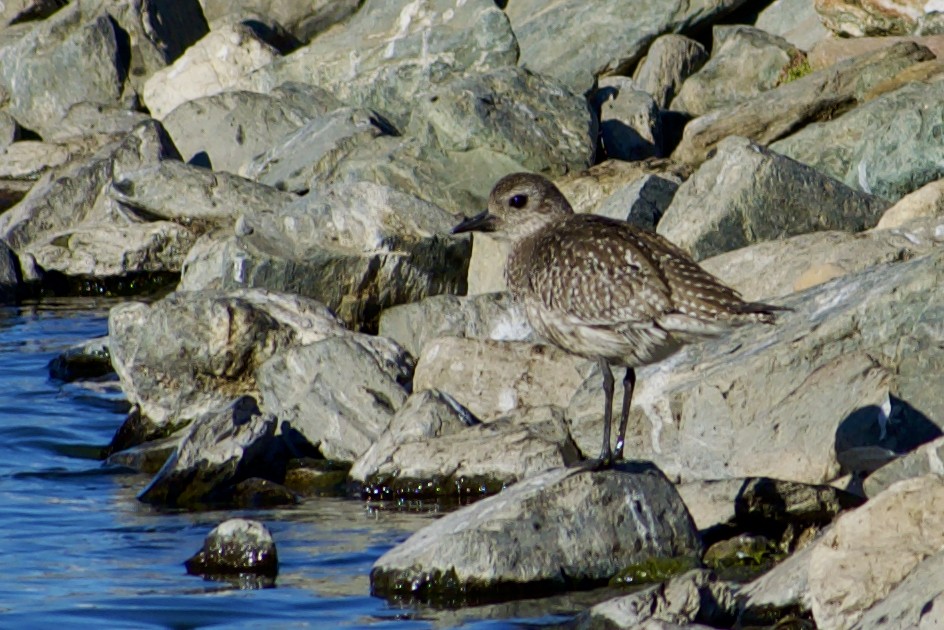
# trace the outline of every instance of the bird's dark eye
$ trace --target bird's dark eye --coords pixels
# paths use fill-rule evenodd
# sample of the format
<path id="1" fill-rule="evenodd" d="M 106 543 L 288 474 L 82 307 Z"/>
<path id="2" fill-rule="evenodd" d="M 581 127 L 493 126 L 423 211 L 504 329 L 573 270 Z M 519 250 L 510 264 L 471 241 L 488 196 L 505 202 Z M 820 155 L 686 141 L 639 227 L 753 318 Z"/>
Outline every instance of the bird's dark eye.
<path id="1" fill-rule="evenodd" d="M 520 209 L 526 205 L 528 201 L 527 195 L 518 194 L 513 196 L 509 199 L 509 206 Z"/>

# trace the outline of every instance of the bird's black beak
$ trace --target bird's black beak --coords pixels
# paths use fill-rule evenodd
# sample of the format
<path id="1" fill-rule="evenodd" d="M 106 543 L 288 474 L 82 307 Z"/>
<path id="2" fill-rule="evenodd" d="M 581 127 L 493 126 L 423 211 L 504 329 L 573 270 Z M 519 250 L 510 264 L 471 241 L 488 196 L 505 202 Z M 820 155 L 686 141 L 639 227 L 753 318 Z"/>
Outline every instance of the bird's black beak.
<path id="1" fill-rule="evenodd" d="M 456 234 L 475 231 L 486 232 L 494 231 L 496 227 L 496 220 L 494 216 L 490 214 L 488 209 L 472 217 L 465 218 L 451 230 L 451 234 Z"/>

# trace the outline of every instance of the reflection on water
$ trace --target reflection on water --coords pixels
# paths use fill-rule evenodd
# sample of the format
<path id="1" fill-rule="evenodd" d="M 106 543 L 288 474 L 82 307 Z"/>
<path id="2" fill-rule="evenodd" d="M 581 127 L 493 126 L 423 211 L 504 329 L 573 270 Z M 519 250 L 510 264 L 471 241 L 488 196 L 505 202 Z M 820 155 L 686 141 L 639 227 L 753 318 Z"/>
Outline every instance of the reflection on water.
<path id="1" fill-rule="evenodd" d="M 247 627 L 284 628 L 315 627 L 423 628 L 460 626 L 478 628 L 547 626 L 568 618 L 547 615 L 552 612 L 568 613 L 576 605 L 565 598 L 449 611 L 435 611 L 392 605 L 369 596 L 369 569 L 381 554 L 438 515 L 436 509 L 368 504 L 358 500 L 318 498 L 288 509 L 197 513 L 162 513 L 134 499 L 149 477 L 103 467 L 97 457 L 123 419 L 126 404 L 113 377 L 89 383 L 62 383 L 49 378 L 47 363 L 66 347 L 107 333 L 107 311 L 113 301 L 82 299 L 0 308 L 0 627 L 89 627 L 156 628 Z M 236 516 L 261 520 L 270 529 L 278 547 L 280 571 L 275 588 L 248 590 L 187 575 L 182 562 L 200 548 L 206 534 L 221 521 Z"/>

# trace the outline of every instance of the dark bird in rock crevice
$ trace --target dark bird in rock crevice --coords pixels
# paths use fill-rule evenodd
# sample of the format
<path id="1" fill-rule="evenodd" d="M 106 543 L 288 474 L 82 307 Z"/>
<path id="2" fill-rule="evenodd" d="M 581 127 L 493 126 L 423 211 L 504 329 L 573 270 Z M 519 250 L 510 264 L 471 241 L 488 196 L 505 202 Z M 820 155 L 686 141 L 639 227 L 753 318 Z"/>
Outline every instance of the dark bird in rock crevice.
<path id="1" fill-rule="evenodd" d="M 523 307 L 531 326 L 542 339 L 571 353 L 596 361 L 602 375 L 605 398 L 603 444 L 597 465 L 604 468 L 622 457 L 630 405 L 636 380 L 635 368 L 661 361 L 686 344 L 724 333 L 733 327 L 756 322 L 771 324 L 782 307 L 742 300 L 738 293 L 705 271 L 682 250 L 658 234 L 626 222 L 590 214 L 577 214 L 554 184 L 538 174 L 518 173 L 501 178 L 491 191 L 487 210 L 458 224 L 452 232 L 488 231 L 511 241 L 511 250 L 505 266 L 505 278 L 511 294 Z M 614 383 L 611 366 L 626 367 L 622 406 L 615 450 L 610 450 Z"/>

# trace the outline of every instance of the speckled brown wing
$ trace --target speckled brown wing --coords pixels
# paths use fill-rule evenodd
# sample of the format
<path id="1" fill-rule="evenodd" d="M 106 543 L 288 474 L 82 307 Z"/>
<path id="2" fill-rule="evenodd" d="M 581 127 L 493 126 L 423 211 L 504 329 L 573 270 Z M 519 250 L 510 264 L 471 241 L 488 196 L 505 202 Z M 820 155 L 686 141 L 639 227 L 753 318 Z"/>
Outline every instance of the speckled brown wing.
<path id="1" fill-rule="evenodd" d="M 590 326 L 611 326 L 637 323 L 646 324 L 673 310 L 671 292 L 664 275 L 648 254 L 649 247 L 628 224 L 594 215 L 575 215 L 535 235 L 528 248 L 532 263 L 528 271 L 529 294 L 540 300 L 546 308 L 573 316 Z"/>

